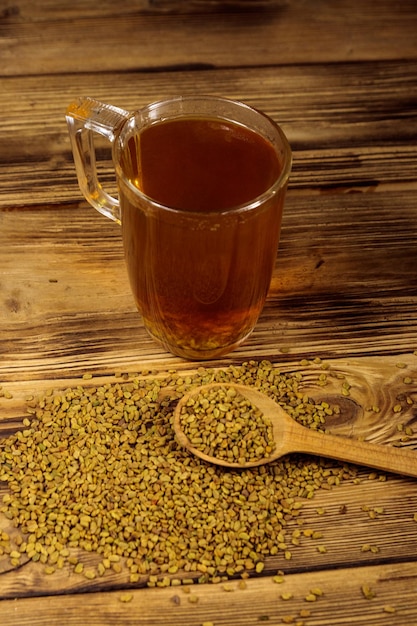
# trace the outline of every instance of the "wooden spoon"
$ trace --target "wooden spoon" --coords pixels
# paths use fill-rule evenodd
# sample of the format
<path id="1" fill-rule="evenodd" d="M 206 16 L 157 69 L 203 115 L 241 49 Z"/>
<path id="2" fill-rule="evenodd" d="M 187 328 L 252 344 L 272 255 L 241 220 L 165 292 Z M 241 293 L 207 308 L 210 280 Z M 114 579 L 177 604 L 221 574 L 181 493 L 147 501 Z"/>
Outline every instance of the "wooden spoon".
<path id="1" fill-rule="evenodd" d="M 370 467 L 389 472 L 417 477 L 417 451 L 385 445 L 368 443 L 345 437 L 329 435 L 312 430 L 299 424 L 292 418 L 271 398 L 254 388 L 242 385 L 225 383 L 213 383 L 195 388 L 180 399 L 174 411 L 174 430 L 180 444 L 205 461 L 231 468 L 247 468 L 265 464 L 290 453 L 305 453 Z M 244 463 L 232 462 L 207 455 L 193 446 L 181 428 L 181 411 L 190 398 L 194 398 L 203 392 L 216 387 L 233 388 L 250 401 L 252 405 L 258 407 L 266 418 L 270 420 L 273 430 L 273 435 L 276 446 L 272 453 L 268 456 L 259 460 Z"/>

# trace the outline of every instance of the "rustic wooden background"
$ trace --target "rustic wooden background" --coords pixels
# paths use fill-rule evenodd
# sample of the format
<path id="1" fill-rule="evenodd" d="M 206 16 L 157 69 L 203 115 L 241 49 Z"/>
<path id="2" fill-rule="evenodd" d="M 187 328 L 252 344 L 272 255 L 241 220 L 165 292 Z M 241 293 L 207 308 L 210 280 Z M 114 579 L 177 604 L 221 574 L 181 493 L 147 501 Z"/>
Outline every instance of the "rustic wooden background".
<path id="1" fill-rule="evenodd" d="M 280 247 L 268 302 L 258 325 L 248 342 L 225 359 L 204 365 L 218 366 L 266 357 L 287 369 L 310 373 L 316 365 L 300 365 L 302 359 L 324 359 L 334 371 L 348 375 L 358 405 L 379 401 L 383 409 L 376 424 L 349 424 L 350 431 L 388 444 L 396 441 L 398 419 L 413 427 L 417 416 L 416 403 L 398 418 L 391 407 L 404 392 L 403 377 L 408 375 L 414 383 L 406 391 L 417 403 L 417 194 L 417 8 L 415 0 L 363 2 L 359 0 L 247 0 L 223 2 L 212 0 L 100 0 L 0 0 L 0 385 L 12 392 L 13 399 L 0 398 L 0 426 L 4 434 L 21 422 L 26 395 L 54 387 L 80 384 L 86 372 L 101 380 L 112 380 L 115 372 L 145 369 L 186 369 L 193 366 L 165 353 L 147 336 L 133 303 L 125 272 L 119 227 L 91 209 L 79 193 L 64 118 L 66 105 L 83 93 L 130 110 L 172 94 L 209 93 L 240 99 L 265 111 L 281 124 L 294 150 L 294 164 L 283 224 Z M 35 563 L 5 570 L 0 575 L 1 623 L 38 626 L 66 623 L 76 625 L 166 624 L 196 626 L 210 620 L 217 626 L 253 625 L 267 615 L 274 625 L 305 608 L 305 589 L 320 586 L 327 591 L 304 626 L 359 624 L 409 626 L 417 622 L 417 522 L 417 488 L 414 480 L 396 477 L 385 483 L 370 480 L 321 494 L 305 508 L 306 523 L 314 523 L 316 509 L 322 506 L 330 513 L 325 518 L 328 553 L 318 562 L 314 550 L 302 552 L 286 567 L 288 588 L 296 597 L 291 605 L 277 605 L 278 592 L 270 576 L 281 564 L 272 558 L 263 576 L 249 580 L 247 590 L 226 594 L 215 586 L 200 585 L 198 605 L 172 603 L 173 589 L 136 589 L 131 604 L 118 602 L 125 581 L 121 575 L 91 582 L 63 573 L 46 579 Z M 362 510 L 363 503 L 384 508 L 385 514 L 372 521 Z M 378 595 L 370 602 L 362 599 L 360 584 L 375 586 Z M 380 543 L 380 553 L 352 551 L 351 545 Z M 103 178 L 112 189 L 111 165 L 103 147 Z M 397 609 L 394 615 L 383 610 L 390 604 Z"/>

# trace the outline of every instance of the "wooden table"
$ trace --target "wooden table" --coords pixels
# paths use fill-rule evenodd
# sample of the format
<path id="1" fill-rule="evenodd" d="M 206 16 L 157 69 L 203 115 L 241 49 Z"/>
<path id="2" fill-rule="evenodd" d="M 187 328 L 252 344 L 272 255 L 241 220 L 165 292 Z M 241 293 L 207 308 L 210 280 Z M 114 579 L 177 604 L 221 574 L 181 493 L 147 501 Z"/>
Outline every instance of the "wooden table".
<path id="1" fill-rule="evenodd" d="M 202 364 L 206 369 L 266 358 L 288 372 L 299 372 L 316 382 L 324 370 L 347 381 L 343 391 L 357 408 L 356 417 L 332 425 L 337 432 L 388 444 L 399 442 L 411 447 L 417 443 L 417 8 L 415 1 L 248 0 L 221 2 L 206 0 L 121 0 L 117 2 L 1 0 L 0 5 L 0 385 L 0 425 L 5 436 L 22 426 L 27 395 L 41 395 L 45 390 L 115 381 L 119 373 L 184 371 L 196 367 L 166 353 L 147 336 L 134 306 L 125 272 L 119 227 L 95 213 L 82 198 L 78 188 L 64 118 L 65 107 L 75 97 L 85 94 L 130 110 L 173 94 L 209 93 L 240 99 L 261 109 L 281 123 L 294 150 L 294 165 L 286 206 L 279 252 L 268 302 L 254 333 L 243 346 L 224 359 Z M 417 481 L 392 475 L 383 481 L 367 469 L 359 469 L 359 481 L 350 480 L 305 502 L 301 514 L 305 525 L 323 534 L 326 551 L 319 554 L 314 546 L 294 547 L 291 561 L 279 556 L 267 558 L 262 575 L 250 575 L 244 590 L 235 578 L 227 586 L 205 583 L 192 588 L 198 602 L 191 602 L 182 588 L 128 585 L 122 572 L 90 580 L 73 572 L 69 565 L 49 577 L 38 562 L 11 565 L 9 555 L 0 556 L 0 621 L 2 625 L 136 625 L 220 626 L 295 623 L 307 626 L 378 625 L 412 626 L 417 623 Z M 278 569 L 285 572 L 286 601 L 281 597 L 284 588 L 272 580 Z M 313 588 L 324 591 L 312 604 L 305 599 Z M 0 530 L 11 524 L 2 514 Z"/>

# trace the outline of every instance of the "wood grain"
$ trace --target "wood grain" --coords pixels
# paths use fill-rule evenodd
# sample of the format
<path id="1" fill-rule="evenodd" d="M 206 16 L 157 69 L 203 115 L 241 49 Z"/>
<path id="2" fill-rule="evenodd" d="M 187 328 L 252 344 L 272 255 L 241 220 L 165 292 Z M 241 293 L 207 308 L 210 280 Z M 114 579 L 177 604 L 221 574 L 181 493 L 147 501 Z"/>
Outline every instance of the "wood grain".
<path id="1" fill-rule="evenodd" d="M 417 509 L 417 481 L 358 468 L 356 474 L 347 474 L 341 485 L 318 490 L 312 500 L 305 499 L 299 517 L 288 520 L 286 529 L 289 537 L 296 528 L 307 529 L 318 534 L 302 539 L 300 546 L 291 546 L 292 558 L 288 562 L 281 553 L 267 558 L 263 581 L 265 594 L 271 582 L 269 578 L 278 570 L 284 570 L 287 575 L 319 570 L 322 581 L 327 568 L 350 568 L 369 565 L 392 564 L 411 561 L 417 558 L 417 525 L 413 516 Z M 387 358 L 369 358 L 303 363 L 288 363 L 281 366 L 282 372 L 302 372 L 300 391 L 318 402 L 325 400 L 332 406 L 340 406 L 340 412 L 329 419 L 326 425 L 330 433 L 338 436 L 360 438 L 385 445 L 406 445 L 411 449 L 417 445 L 417 355 L 409 354 Z M 17 568 L 10 567 L 9 557 L 0 557 L 0 579 L 3 598 L 25 598 L 30 588 L 36 589 L 36 595 L 78 593 L 147 586 L 145 577 L 132 587 L 127 573 L 111 573 L 88 581 L 81 575 L 76 575 L 68 565 L 47 576 L 42 565 L 24 560 Z M 32 381 L 7 383 L 4 388 L 11 392 L 12 398 L 0 398 L 0 432 L 4 435 L 19 427 L 26 412 L 26 396 L 42 394 L 47 390 L 48 381 Z M 121 378 L 106 376 L 90 380 L 73 378 L 54 381 L 55 389 L 81 385 L 88 387 L 116 381 Z M 93 553 L 76 553 L 87 566 L 94 566 L 98 560 Z M 0 516 L 0 527 L 14 537 L 16 531 L 4 516 Z M 209 588 L 199 585 L 195 592 L 203 598 L 210 596 Z M 153 374 L 163 377 L 168 375 L 162 365 Z M 407 426 L 414 432 L 402 443 Z M 185 365 L 180 369 L 183 375 L 193 372 Z M 190 578 L 190 574 L 180 572 L 176 576 Z M 304 463 L 314 462 L 304 455 Z M 325 547 L 324 553 L 318 550 L 319 545 Z M 72 602 L 76 614 L 76 598 Z M 0 495 L 6 491 L 3 484 Z"/>
<path id="2" fill-rule="evenodd" d="M 151 369 L 161 377 L 170 369 L 183 373 L 197 366 L 168 355 L 147 336 L 133 302 L 125 271 L 119 227 L 95 213 L 79 196 L 64 118 L 65 106 L 75 97 L 86 94 L 131 110 L 174 94 L 210 93 L 244 100 L 280 121 L 294 150 L 294 166 L 284 217 L 281 241 L 268 301 L 254 333 L 241 348 L 222 360 L 203 364 L 212 368 L 265 357 L 279 364 L 283 371 L 303 373 L 302 391 L 313 399 L 338 404 L 340 413 L 326 422 L 333 435 L 361 438 L 377 443 L 417 449 L 417 293 L 416 254 L 417 14 L 415 1 L 362 0 L 189 0 L 72 0 L 3 0 L 0 9 L 0 384 L 12 397 L 0 397 L 0 437 L 21 428 L 28 397 L 52 389 L 115 382 L 121 373 Z M 417 523 L 417 481 L 359 468 L 340 485 L 321 490 L 303 505 L 299 518 L 289 520 L 289 529 L 306 528 L 323 534 L 292 548 L 292 558 L 268 557 L 263 574 L 249 579 L 245 590 L 233 579 L 230 592 L 221 585 L 195 585 L 188 594 L 181 588 L 147 588 L 144 579 L 131 586 L 125 573 L 112 572 L 90 581 L 66 567 L 49 577 L 37 563 L 25 562 L 15 568 L 8 557 L 0 554 L 1 625 L 8 626 L 80 625 L 104 626 L 145 625 L 200 626 L 205 622 L 226 626 L 304 622 L 304 626 L 410 626 L 417 623 Z M 103 183 L 114 191 L 114 178 L 107 145 L 99 145 Z M 1 515 L 0 528 L 8 530 L 13 540 L 17 530 Z M 313 604 L 304 599 L 316 587 L 324 592 Z M 278 569 L 285 571 L 285 582 L 280 585 L 271 580 Z M 94 563 L 95 555 L 78 554 L 88 564 Z M 362 586 L 368 586 L 375 595 L 366 600 Z M 120 601 L 125 592 L 132 594 L 129 602 Z M 7 488 L 0 484 L 0 501 Z M 294 597 L 283 601 L 283 591 Z"/>
<path id="3" fill-rule="evenodd" d="M 251 626 L 266 621 L 273 624 L 290 623 L 282 620 L 291 616 L 302 621 L 302 611 L 309 611 L 311 615 L 303 620 L 306 625 L 335 626 L 362 626 L 367 623 L 385 626 L 408 626 L 416 622 L 415 586 L 417 582 L 417 565 L 411 562 L 392 565 L 379 565 L 358 568 L 353 576 L 351 569 L 341 569 L 336 577 L 332 571 L 302 573 L 288 576 L 284 585 L 277 585 L 267 578 L 248 580 L 245 589 L 239 589 L 237 583 L 231 584 L 231 591 L 226 591 L 217 585 L 204 585 L 192 592 L 199 602 L 189 602 L 190 595 L 175 589 L 144 589 L 131 592 L 131 599 L 128 603 L 121 601 L 124 594 L 120 591 L 88 593 L 83 595 L 82 599 L 69 595 L 48 598 L 47 602 L 42 598 L 28 598 L 2 601 L 2 625 L 7 626 L 45 626 L 60 626 L 65 614 L 65 623 L 71 626 L 104 626 L 109 624 L 147 626 L 161 626 L 168 623 L 173 626 L 194 626 L 209 622 L 219 626 Z M 323 589 L 323 596 L 313 603 L 304 601 L 311 589 Z M 363 596 L 362 587 L 368 587 L 377 595 L 369 600 Z M 290 601 L 281 598 L 282 593 L 294 594 Z"/>
<path id="4" fill-rule="evenodd" d="M 53 3 L 49 0 L 34 3 L 29 0 L 25 0 L 17 5 L 10 3 L 0 23 L 0 38 L 3 76 L 32 75 L 50 75 L 67 73 L 123 71 L 173 69 L 184 67 L 205 68 L 238 66 L 244 67 L 287 64 L 416 58 L 416 38 L 417 20 L 413 0 L 404 0 L 394 13 L 390 0 L 378 0 L 371 3 L 363 3 L 344 0 L 335 4 L 330 0 L 317 0 L 313 3 L 291 0 L 273 5 L 269 11 L 245 12 L 233 7 L 227 12 L 204 11 L 178 14 L 177 20 L 163 11 L 162 3 L 147 6 L 141 1 L 137 7 L 126 0 L 118 4 L 93 2 Z M 155 10 L 149 13 L 149 6 Z"/>
<path id="5" fill-rule="evenodd" d="M 290 189 L 310 193 L 325 190 L 351 189 L 380 191 L 401 185 L 403 189 L 415 189 L 416 145 L 409 139 L 417 134 L 417 87 L 415 79 L 417 62 L 402 63 L 354 64 L 281 68 L 279 72 L 274 68 L 213 70 L 206 72 L 166 72 L 155 75 L 136 73 L 132 74 L 76 75 L 55 77 L 52 83 L 48 77 L 0 78 L 0 107 L 8 114 L 2 126 L 3 140 L 0 145 L 0 207 L 73 202 L 82 199 L 77 184 L 64 115 L 67 104 L 80 95 L 88 94 L 102 101 L 133 110 L 148 103 L 177 94 L 210 93 L 242 100 L 262 110 L 282 125 L 295 154 Z M 99 143 L 103 180 L 110 190 L 115 189 L 109 150 Z"/>
<path id="6" fill-rule="evenodd" d="M 316 355 L 329 358 L 345 355 L 367 355 L 409 352 L 417 349 L 417 327 L 415 317 L 417 290 L 414 249 L 417 233 L 415 194 L 410 192 L 388 192 L 384 194 L 365 193 L 307 196 L 289 193 L 276 265 L 266 306 L 252 335 L 230 358 L 309 358 Z M 24 211 L 5 211 L 0 214 L 0 265 L 2 269 L 0 289 L 3 317 L 0 339 L 0 378 L 7 381 L 33 376 L 51 378 L 67 376 L 74 372 L 108 372 L 127 365 L 159 361 L 177 363 L 178 359 L 170 357 L 149 338 L 133 303 L 124 263 L 119 227 L 83 204 Z"/>

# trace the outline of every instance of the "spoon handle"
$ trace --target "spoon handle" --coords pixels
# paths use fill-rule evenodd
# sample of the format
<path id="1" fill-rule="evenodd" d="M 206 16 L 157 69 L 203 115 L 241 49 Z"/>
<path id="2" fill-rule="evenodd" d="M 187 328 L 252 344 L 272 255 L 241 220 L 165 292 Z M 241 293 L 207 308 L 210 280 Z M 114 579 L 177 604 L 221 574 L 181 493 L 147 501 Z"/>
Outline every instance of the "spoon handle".
<path id="1" fill-rule="evenodd" d="M 300 452 L 327 457 L 342 461 L 374 468 L 385 471 L 413 477 L 417 477 L 417 451 L 403 448 L 399 448 L 389 445 L 374 444 L 340 436 L 336 436 L 320 433 L 299 425 L 295 425 L 288 434 L 288 452 Z"/>

